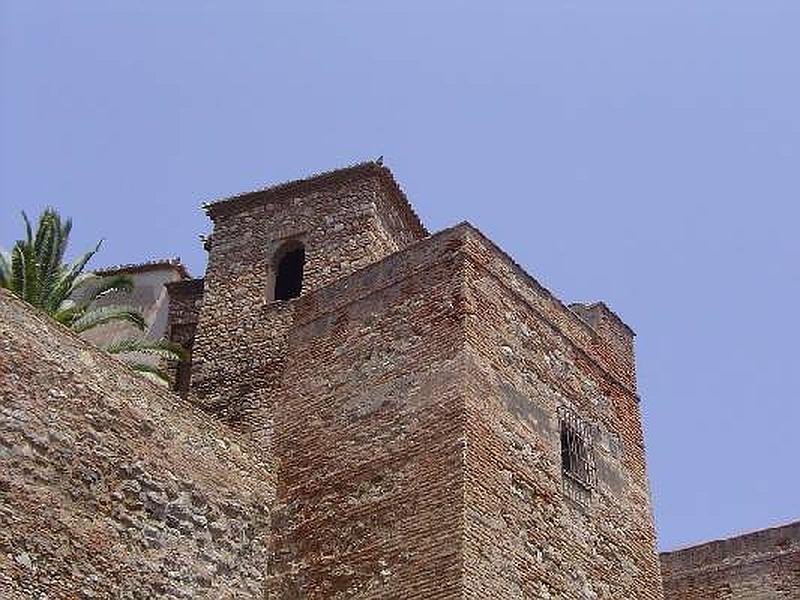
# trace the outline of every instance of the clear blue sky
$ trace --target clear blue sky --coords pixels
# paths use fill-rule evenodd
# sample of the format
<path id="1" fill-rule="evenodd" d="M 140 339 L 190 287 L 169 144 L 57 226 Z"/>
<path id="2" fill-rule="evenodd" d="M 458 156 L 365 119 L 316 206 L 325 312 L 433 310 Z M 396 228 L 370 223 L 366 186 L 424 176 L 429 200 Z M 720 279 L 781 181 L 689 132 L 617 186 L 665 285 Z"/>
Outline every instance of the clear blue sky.
<path id="1" fill-rule="evenodd" d="M 107 239 L 96 266 L 178 255 L 200 276 L 205 266 L 197 236 L 210 228 L 198 206 L 202 201 L 383 155 L 431 231 L 468 219 L 495 240 L 565 301 L 605 300 L 638 331 L 639 375 L 660 544 L 665 549 L 800 518 L 800 395 L 798 391 L 800 318 L 800 4 L 797 0 L 527 1 L 494 3 L 432 2 L 365 2 L 307 3 L 305 10 L 277 2 L 1 2 L 0 7 L 0 243 L 7 247 L 20 232 L 19 209 L 35 213 L 46 203 L 75 218 L 75 249 Z"/>

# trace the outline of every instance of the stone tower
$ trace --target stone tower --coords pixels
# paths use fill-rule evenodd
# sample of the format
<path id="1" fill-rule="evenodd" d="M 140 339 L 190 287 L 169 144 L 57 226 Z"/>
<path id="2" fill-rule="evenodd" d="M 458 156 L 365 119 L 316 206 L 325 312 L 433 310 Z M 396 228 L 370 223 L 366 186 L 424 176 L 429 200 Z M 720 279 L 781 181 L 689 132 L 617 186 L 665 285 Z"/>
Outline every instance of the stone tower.
<path id="1" fill-rule="evenodd" d="M 282 263 L 296 269 L 297 292 L 305 294 L 325 286 L 428 235 L 388 171 L 371 162 L 357 166 L 270 188 L 240 195 L 207 205 L 207 212 L 215 225 L 207 245 L 209 256 L 202 301 L 193 348 L 191 387 L 194 399 L 229 423 L 263 433 L 269 444 L 272 427 L 272 405 L 287 356 L 286 346 L 296 304 L 281 296 L 279 273 Z"/>
<path id="2" fill-rule="evenodd" d="M 552 295 L 474 227 L 465 223 L 429 237 L 387 169 L 373 162 L 216 202 L 206 208 L 214 224 L 205 283 L 193 345 L 190 396 L 204 408 L 261 439 L 265 462 L 275 467 L 277 486 L 267 587 L 274 598 L 539 598 L 660 600 L 662 593 L 649 494 L 634 365 L 633 332 L 603 303 L 567 306 Z"/>

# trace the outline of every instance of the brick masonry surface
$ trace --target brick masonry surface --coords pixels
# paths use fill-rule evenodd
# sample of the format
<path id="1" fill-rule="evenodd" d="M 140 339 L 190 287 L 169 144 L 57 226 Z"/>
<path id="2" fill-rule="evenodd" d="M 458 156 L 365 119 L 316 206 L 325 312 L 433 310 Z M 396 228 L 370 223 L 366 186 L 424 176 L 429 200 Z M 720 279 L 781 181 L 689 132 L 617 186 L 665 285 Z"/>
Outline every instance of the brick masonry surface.
<path id="1" fill-rule="evenodd" d="M 663 594 L 652 516 L 631 329 L 603 303 L 564 305 L 473 226 L 465 223 L 429 236 L 386 167 L 366 163 L 218 201 L 205 207 L 215 226 L 205 245 L 209 253 L 205 278 L 169 284 L 169 336 L 191 351 L 191 360 L 175 369 L 177 395 L 162 390 L 7 295 L 0 295 L 1 392 L 0 579 L 12 598 L 111 598 L 432 599 L 662 600 Z M 272 291 L 281 252 L 304 245 L 303 291 L 297 299 L 274 301 Z M 586 479 L 567 473 L 563 455 L 565 417 L 580 435 Z M 797 556 L 789 552 L 778 560 L 747 563 L 761 577 L 781 570 Z M 694 579 L 665 561 L 669 598 L 684 598 L 674 585 Z M 713 567 L 729 587 L 735 571 Z"/>
<path id="2" fill-rule="evenodd" d="M 0 595 L 4 600 L 58 598 L 262 598 L 268 553 L 273 482 L 269 474 L 237 436 L 177 396 L 147 380 L 0 289 L 0 554 Z"/>
<path id="3" fill-rule="evenodd" d="M 671 600 L 800 600 L 800 521 L 789 525 L 764 530 L 729 539 L 711 542 L 689 548 L 660 554 L 664 580 L 665 598 Z"/>
<path id="4" fill-rule="evenodd" d="M 462 306 L 463 286 L 458 248 L 446 235 L 413 246 L 328 287 L 311 292 L 296 303 L 294 327 L 289 338 L 287 369 L 275 414 L 279 488 L 273 527 L 276 559 L 269 588 L 277 598 L 463 598 L 464 428 L 463 375 L 464 355 Z"/>
<path id="5" fill-rule="evenodd" d="M 615 353 L 610 344 L 517 267 L 512 261 L 476 230 L 464 226 L 467 373 L 465 485 L 466 499 L 466 596 L 473 598 L 623 598 L 649 600 L 662 598 L 639 412 L 631 355 Z M 593 489 L 573 499 L 571 484 L 562 474 L 558 408 L 567 408 L 587 423 L 593 436 L 597 481 Z M 620 325 L 621 334 L 631 335 L 627 327 Z"/>
<path id="6" fill-rule="evenodd" d="M 277 555 L 270 589 L 279 597 L 327 597 L 514 598 L 661 598 L 638 409 L 629 363 L 608 353 L 605 340 L 528 277 L 475 229 L 463 224 L 399 252 L 336 283 L 306 295 L 295 304 L 294 325 L 289 337 L 287 368 L 275 410 L 278 493 L 273 532 Z M 555 408 L 567 403 L 596 423 L 601 482 L 588 506 L 576 506 L 563 494 Z"/>

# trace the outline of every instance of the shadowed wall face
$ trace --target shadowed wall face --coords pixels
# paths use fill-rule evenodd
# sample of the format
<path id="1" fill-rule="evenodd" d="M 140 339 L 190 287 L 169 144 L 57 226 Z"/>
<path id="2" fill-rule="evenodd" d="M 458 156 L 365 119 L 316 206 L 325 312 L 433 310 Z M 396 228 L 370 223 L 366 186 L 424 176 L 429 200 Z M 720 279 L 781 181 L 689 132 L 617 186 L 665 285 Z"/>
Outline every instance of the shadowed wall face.
<path id="1" fill-rule="evenodd" d="M 189 355 L 188 359 L 184 360 L 179 363 L 170 365 L 175 391 L 184 397 L 188 396 L 191 379 L 192 355 L 200 309 L 202 305 L 204 286 L 204 279 L 189 279 L 167 284 L 167 290 L 169 298 L 168 324 L 168 336 L 169 340 L 182 346 Z"/>

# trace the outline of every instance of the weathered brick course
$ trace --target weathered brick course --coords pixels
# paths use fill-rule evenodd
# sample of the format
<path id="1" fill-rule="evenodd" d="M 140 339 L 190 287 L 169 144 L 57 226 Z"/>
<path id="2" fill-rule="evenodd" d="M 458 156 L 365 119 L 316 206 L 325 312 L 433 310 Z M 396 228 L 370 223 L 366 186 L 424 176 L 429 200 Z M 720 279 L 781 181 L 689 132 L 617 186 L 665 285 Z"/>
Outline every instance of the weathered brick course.
<path id="1" fill-rule="evenodd" d="M 464 427 L 463 370 L 462 266 L 455 236 L 448 232 L 415 245 L 330 286 L 311 292 L 296 302 L 294 326 L 289 339 L 287 367 L 275 412 L 279 488 L 274 520 L 275 559 L 269 588 L 276 598 L 463 598 Z"/>

